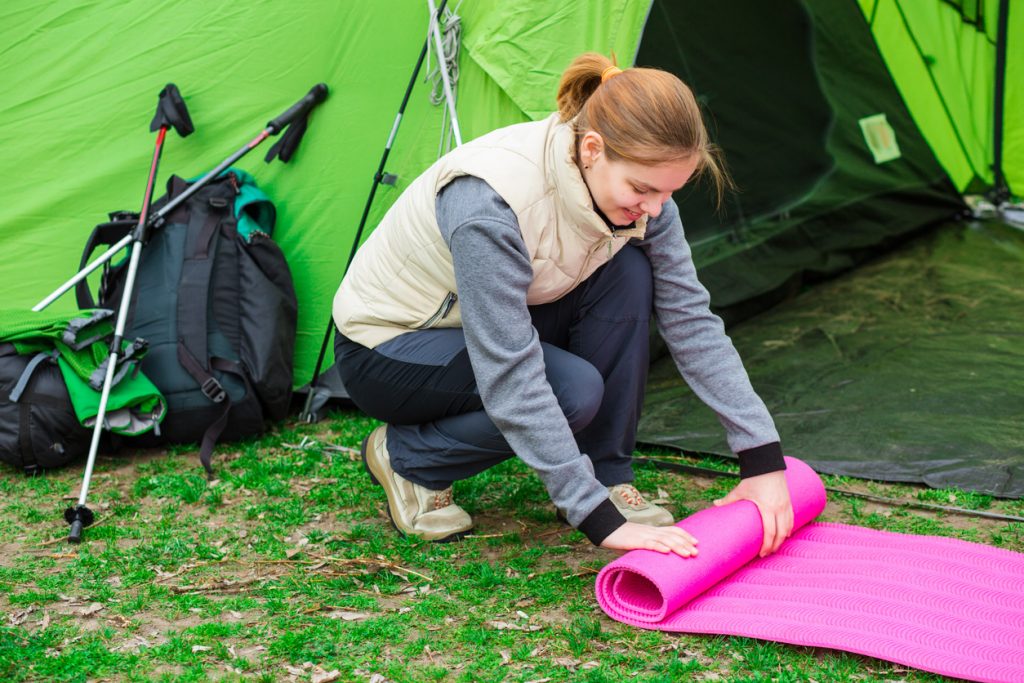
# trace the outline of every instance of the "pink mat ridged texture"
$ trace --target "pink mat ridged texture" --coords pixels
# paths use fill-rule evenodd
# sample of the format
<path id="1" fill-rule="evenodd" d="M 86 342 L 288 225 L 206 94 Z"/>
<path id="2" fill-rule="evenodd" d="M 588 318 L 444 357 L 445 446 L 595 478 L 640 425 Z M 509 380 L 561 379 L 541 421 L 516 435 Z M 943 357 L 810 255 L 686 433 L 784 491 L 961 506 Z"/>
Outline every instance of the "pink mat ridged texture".
<path id="1" fill-rule="evenodd" d="M 677 523 L 698 538 L 700 553 L 695 559 L 643 550 L 631 551 L 604 567 L 596 580 L 598 603 L 611 618 L 639 627 L 667 631 L 733 635 L 854 652 L 945 675 L 979 681 L 1024 682 L 1024 554 L 947 538 L 899 534 L 831 523 L 810 523 L 825 506 L 825 491 L 819 477 L 803 462 L 787 457 L 787 474 L 796 517 L 796 531 L 773 556 L 757 558 L 762 538 L 761 518 L 754 504 L 747 501 L 701 511 Z"/>

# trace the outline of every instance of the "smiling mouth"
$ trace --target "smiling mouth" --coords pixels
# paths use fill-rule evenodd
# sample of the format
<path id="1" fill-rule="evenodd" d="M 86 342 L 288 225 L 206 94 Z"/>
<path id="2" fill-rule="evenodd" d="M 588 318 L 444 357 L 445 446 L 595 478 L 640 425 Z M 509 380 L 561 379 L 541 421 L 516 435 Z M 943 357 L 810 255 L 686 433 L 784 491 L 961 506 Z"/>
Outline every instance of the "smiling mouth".
<path id="1" fill-rule="evenodd" d="M 644 214 L 640 213 L 634 212 L 625 208 L 623 211 L 627 217 L 631 222 L 637 220 Z"/>

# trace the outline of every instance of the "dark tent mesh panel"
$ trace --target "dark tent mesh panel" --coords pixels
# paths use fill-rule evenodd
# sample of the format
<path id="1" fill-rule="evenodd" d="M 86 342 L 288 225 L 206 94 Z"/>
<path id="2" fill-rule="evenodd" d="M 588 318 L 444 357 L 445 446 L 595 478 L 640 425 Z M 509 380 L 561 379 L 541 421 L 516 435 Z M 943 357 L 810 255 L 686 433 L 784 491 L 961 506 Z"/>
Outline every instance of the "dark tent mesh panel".
<path id="1" fill-rule="evenodd" d="M 907 234 L 962 211 L 962 202 L 908 113 L 877 50 L 867 24 L 856 3 L 839 1 L 754 3 L 732 0 L 710 3 L 677 3 L 655 0 L 638 55 L 637 64 L 665 68 L 689 82 L 704 105 L 713 130 L 741 189 L 717 214 L 706 191 L 684 189 L 677 199 L 701 275 L 719 310 L 756 298 L 789 291 L 793 282 L 839 273 Z M 884 115 L 879 131 L 891 130 L 898 156 L 877 163 L 861 121 Z"/>
<path id="2" fill-rule="evenodd" d="M 854 1 L 677 3 L 655 0 L 636 63 L 669 69 L 691 84 L 707 111 L 716 141 L 724 150 L 741 191 L 717 214 L 705 192 L 684 190 L 677 198 L 698 268 L 716 309 L 733 325 L 730 331 L 756 387 L 776 419 L 786 452 L 805 459 L 821 471 L 877 479 L 962 487 L 1004 496 L 1024 496 L 1024 402 L 1013 381 L 1024 371 L 1024 353 L 1015 350 L 1024 332 L 1021 322 L 1024 242 L 1020 233 L 1001 225 L 928 229 L 963 213 L 963 202 L 913 122 L 879 54 L 865 18 Z M 671 360 L 663 356 L 653 367 L 639 440 L 699 452 L 729 454 L 719 421 L 685 386 Z M 742 322 L 737 322 L 799 292 L 795 298 Z"/>
<path id="3" fill-rule="evenodd" d="M 774 416 L 786 453 L 802 458 L 819 471 L 889 481 L 922 482 L 938 488 L 953 486 L 1004 497 L 1024 497 L 1024 393 L 1019 390 L 1024 371 L 1024 231 L 998 223 L 950 225 L 916 239 L 893 252 L 731 328 L 730 333 L 755 386 Z M 713 413 L 686 388 L 671 362 L 661 361 L 652 369 L 640 432 L 643 441 L 701 452 L 729 455 L 722 428 Z"/>

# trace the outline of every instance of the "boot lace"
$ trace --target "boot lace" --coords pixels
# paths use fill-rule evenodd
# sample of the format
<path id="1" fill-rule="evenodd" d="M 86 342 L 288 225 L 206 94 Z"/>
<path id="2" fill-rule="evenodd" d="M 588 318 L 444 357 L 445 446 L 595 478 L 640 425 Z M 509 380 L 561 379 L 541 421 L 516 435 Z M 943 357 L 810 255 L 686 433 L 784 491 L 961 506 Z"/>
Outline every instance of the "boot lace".
<path id="1" fill-rule="evenodd" d="M 434 509 L 437 510 L 442 509 L 452 504 L 453 504 L 453 491 L 451 487 L 442 491 L 435 492 L 434 497 Z"/>
<path id="2" fill-rule="evenodd" d="M 636 487 L 630 484 L 623 484 L 613 487 L 627 505 L 635 509 L 645 507 L 646 501 Z"/>

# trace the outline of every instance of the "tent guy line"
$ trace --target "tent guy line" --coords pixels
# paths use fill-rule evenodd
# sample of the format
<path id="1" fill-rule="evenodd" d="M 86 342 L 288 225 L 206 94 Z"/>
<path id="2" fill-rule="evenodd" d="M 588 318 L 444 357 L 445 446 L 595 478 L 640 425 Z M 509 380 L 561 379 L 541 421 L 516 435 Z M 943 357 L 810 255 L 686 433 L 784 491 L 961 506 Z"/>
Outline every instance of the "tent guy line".
<path id="1" fill-rule="evenodd" d="M 899 499 L 826 486 L 825 490 L 830 493 L 871 501 L 893 507 L 902 507 L 949 513 L 964 516 L 977 517 L 1002 521 L 1024 523 L 1024 517 L 964 508 L 925 503 L 914 501 L 905 501 Z M 659 456 L 658 458 L 642 457 L 636 457 L 635 460 L 640 463 L 650 463 L 660 468 L 702 476 L 708 476 L 718 478 L 739 476 L 736 473 L 665 460 L 664 458 L 673 456 Z"/>

